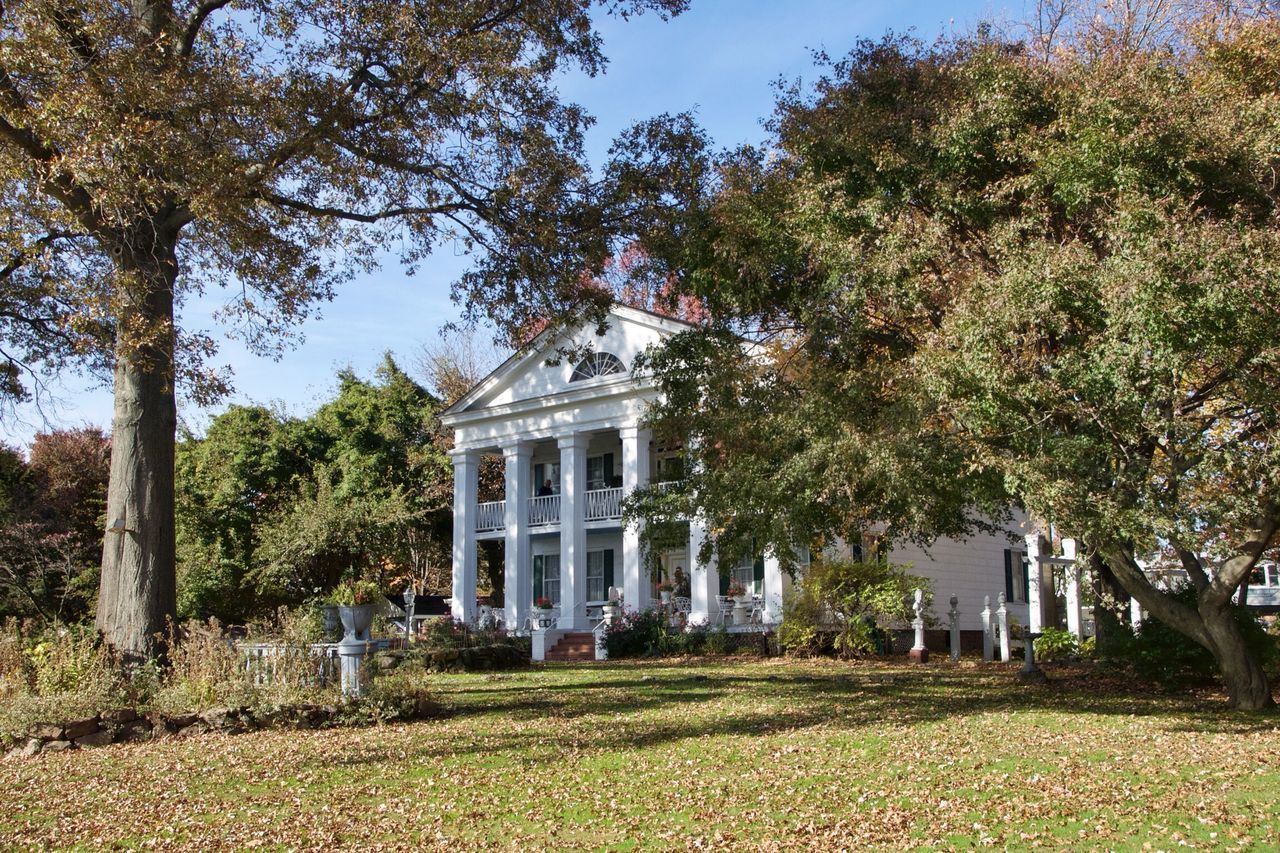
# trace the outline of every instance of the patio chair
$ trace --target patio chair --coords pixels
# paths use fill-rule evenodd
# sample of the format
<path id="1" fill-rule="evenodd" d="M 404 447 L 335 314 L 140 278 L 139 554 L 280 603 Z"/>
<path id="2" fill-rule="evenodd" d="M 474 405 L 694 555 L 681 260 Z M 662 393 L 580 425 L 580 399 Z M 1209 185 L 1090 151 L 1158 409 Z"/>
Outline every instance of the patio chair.
<path id="1" fill-rule="evenodd" d="M 724 625 L 732 623 L 732 613 L 735 601 L 732 597 L 725 595 L 717 595 L 716 599 L 718 607 L 718 614 L 719 624 Z"/>

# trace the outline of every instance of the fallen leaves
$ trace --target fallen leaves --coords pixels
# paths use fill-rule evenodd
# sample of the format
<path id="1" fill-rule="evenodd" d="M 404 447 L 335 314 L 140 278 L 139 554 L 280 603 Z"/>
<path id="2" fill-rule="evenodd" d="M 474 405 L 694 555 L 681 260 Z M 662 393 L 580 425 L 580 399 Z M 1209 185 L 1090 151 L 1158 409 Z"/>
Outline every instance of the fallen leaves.
<path id="1" fill-rule="evenodd" d="M 10 793 L 0 824 L 5 846 L 31 849 L 71 845 L 86 847 L 368 849 L 489 848 L 828 849 L 994 847 L 1126 847 L 1149 840 L 1157 850 L 1187 845 L 1233 850 L 1280 838 L 1280 729 L 1273 719 L 1230 716 L 1218 705 L 1146 694 L 1090 691 L 1087 678 L 1031 691 L 1013 686 L 1003 669 L 764 661 L 557 667 L 500 679 L 479 675 L 440 676 L 432 685 L 455 713 L 448 719 L 367 729 L 257 733 L 111 747 L 0 764 L 0 784 Z"/>

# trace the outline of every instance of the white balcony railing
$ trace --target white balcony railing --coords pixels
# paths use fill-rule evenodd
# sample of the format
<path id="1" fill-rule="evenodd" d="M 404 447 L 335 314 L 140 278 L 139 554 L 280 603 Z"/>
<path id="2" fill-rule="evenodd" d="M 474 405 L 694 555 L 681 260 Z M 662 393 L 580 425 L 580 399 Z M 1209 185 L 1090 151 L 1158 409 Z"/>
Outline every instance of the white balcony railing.
<path id="1" fill-rule="evenodd" d="M 586 491 L 585 496 L 585 507 L 584 520 L 588 522 L 621 518 L 621 503 L 624 490 L 620 487 Z"/>
<path id="2" fill-rule="evenodd" d="M 530 527 L 541 526 L 560 523 L 560 495 L 549 495 L 547 496 L 533 497 L 528 500 L 528 523 Z"/>
<path id="3" fill-rule="evenodd" d="M 492 501 L 478 504 L 477 511 L 476 532 L 489 532 L 501 530 L 505 528 L 505 501 Z"/>

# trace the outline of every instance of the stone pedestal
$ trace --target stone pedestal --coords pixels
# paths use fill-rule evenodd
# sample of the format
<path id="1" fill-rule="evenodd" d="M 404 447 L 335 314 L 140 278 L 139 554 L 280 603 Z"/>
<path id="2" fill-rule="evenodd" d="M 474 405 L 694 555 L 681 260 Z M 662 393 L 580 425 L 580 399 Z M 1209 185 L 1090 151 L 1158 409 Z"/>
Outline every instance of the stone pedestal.
<path id="1" fill-rule="evenodd" d="M 1020 683 L 1043 683 L 1047 682 L 1047 677 L 1034 661 L 1034 642 L 1041 634 L 1028 632 L 1025 636 L 1025 653 L 1024 664 L 1016 675 L 1016 680 Z"/>

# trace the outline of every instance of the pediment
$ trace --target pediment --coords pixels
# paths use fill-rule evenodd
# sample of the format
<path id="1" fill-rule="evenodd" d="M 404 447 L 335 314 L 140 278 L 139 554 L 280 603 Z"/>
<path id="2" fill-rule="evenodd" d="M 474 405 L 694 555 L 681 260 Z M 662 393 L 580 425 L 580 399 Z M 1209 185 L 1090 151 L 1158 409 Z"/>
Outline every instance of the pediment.
<path id="1" fill-rule="evenodd" d="M 614 306 L 602 334 L 594 323 L 585 323 L 576 329 L 540 336 L 529 349 L 511 357 L 446 411 L 446 417 L 463 413 L 475 413 L 492 408 L 504 408 L 572 392 L 599 388 L 601 392 L 615 391 L 629 379 L 637 356 L 651 346 L 690 326 L 686 323 L 624 306 Z M 574 349 L 590 351 L 585 364 L 582 359 L 557 358 L 557 351 Z"/>

